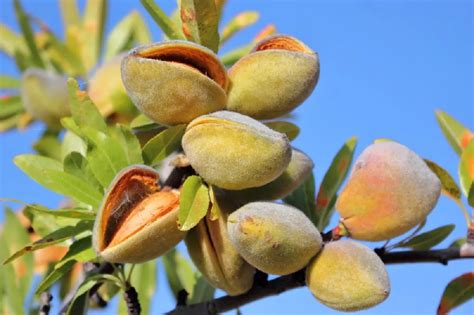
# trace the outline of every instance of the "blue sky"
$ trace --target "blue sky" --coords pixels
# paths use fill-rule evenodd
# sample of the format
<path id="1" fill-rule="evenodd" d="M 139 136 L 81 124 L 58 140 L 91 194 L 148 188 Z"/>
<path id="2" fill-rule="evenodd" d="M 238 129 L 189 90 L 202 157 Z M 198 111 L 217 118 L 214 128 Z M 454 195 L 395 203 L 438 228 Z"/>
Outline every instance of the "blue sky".
<path id="1" fill-rule="evenodd" d="M 280 33 L 290 34 L 300 39 L 319 53 L 321 61 L 321 74 L 319 83 L 311 97 L 294 112 L 302 133 L 293 144 L 309 154 L 314 161 L 316 180 L 320 182 L 334 155 L 345 140 L 354 135 L 360 138 L 356 155 L 376 138 L 389 138 L 401 142 L 422 156 L 435 161 L 457 177 L 458 157 L 444 139 L 437 125 L 434 113 L 435 109 L 443 109 L 474 130 L 473 80 L 473 1 L 449 0 L 388 1 L 296 0 L 261 1 L 230 0 L 224 15 L 225 21 L 242 10 L 259 10 L 262 17 L 257 24 L 230 41 L 225 50 L 248 42 L 258 30 L 268 23 L 275 23 Z M 392 288 L 391 296 L 384 303 L 360 314 L 433 314 L 446 284 L 453 278 L 474 268 L 473 261 L 455 261 L 446 266 L 435 264 L 388 265 Z M 55 207 L 60 198 L 31 181 L 13 165 L 12 159 L 15 155 L 31 151 L 30 146 L 42 131 L 41 124 L 35 124 L 26 131 L 0 134 L 0 197 L 11 197 Z M 243 314 L 266 313 L 307 313 L 330 314 L 334 312 L 318 303 L 306 288 L 301 288 L 241 308 Z M 452 201 L 442 197 L 427 221 L 426 230 L 445 224 L 457 224 L 454 233 L 440 246 L 448 246 L 451 241 L 464 235 L 466 227 L 461 213 Z M 57 2 L 50 0 L 23 0 L 25 8 L 48 23 L 60 35 L 61 22 Z M 161 39 L 161 33 L 141 7 L 138 0 L 111 0 L 108 29 L 134 8 L 143 13 L 157 41 Z M 164 274 L 160 273 L 157 293 L 153 310 L 160 313 L 173 308 L 174 304 L 166 284 Z M 16 29 L 11 0 L 0 0 L 0 21 Z M 15 67 L 10 60 L 0 55 L 0 73 L 16 74 Z M 456 310 L 453 314 L 473 314 L 474 305 L 473 301 Z M 176 2 L 169 0 L 158 1 L 170 13 Z M 374 247 L 380 244 L 368 244 Z"/>

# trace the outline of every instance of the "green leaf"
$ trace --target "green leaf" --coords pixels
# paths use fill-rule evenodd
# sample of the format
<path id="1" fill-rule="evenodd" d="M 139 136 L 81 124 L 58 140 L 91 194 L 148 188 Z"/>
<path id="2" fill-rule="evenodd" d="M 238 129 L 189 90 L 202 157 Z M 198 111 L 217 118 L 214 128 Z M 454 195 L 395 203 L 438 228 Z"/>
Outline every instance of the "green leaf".
<path id="1" fill-rule="evenodd" d="M 74 121 L 79 127 L 83 127 L 87 126 L 96 129 L 105 133 L 107 133 L 107 126 L 105 122 L 97 108 L 87 95 L 87 94 L 79 89 L 79 85 L 75 79 L 70 78 L 68 81 L 68 85 L 70 100 L 70 104 L 72 115 Z"/>
<path id="2" fill-rule="evenodd" d="M 132 120 L 129 127 L 135 130 L 143 130 L 154 129 L 161 126 L 154 122 L 149 118 L 143 114 L 139 114 L 136 118 Z"/>
<path id="3" fill-rule="evenodd" d="M 436 174 L 440 181 L 442 186 L 442 191 L 448 196 L 456 200 L 460 200 L 461 196 L 461 192 L 460 189 L 455 181 L 447 171 L 440 166 L 434 162 L 427 159 L 424 159 L 429 168 Z"/>
<path id="4" fill-rule="evenodd" d="M 47 235 L 39 240 L 32 243 L 28 245 L 17 251 L 6 260 L 3 264 L 7 264 L 28 253 L 34 251 L 60 243 L 73 237 L 77 237 L 81 233 L 85 231 L 90 231 L 92 228 L 92 222 L 86 222 L 80 221 L 77 225 L 73 226 L 68 226 L 55 231 Z"/>
<path id="5" fill-rule="evenodd" d="M 180 195 L 180 207 L 178 215 L 178 219 L 179 229 L 183 231 L 189 230 L 198 224 L 201 219 L 206 215 L 210 204 L 209 192 L 207 186 L 204 184 L 199 176 L 191 176 L 186 179 L 183 185 L 182 191 Z"/>
<path id="6" fill-rule="evenodd" d="M 298 135 L 299 135 L 300 131 L 299 127 L 294 124 L 290 122 L 282 121 L 272 121 L 274 122 L 270 122 L 266 123 L 267 126 L 272 129 L 281 133 L 285 133 L 290 141 L 294 140 Z"/>
<path id="7" fill-rule="evenodd" d="M 5 278 L 2 277 L 1 281 L 5 281 L 7 299 L 10 306 L 21 314 L 24 313 L 22 305 L 28 294 L 33 277 L 34 263 L 33 254 L 29 253 L 8 266 L 0 266 L 0 270 L 5 268 Z M 20 222 L 16 213 L 14 213 L 10 208 L 5 208 L 5 218 L 2 236 L 0 237 L 3 243 L 0 252 L 2 252 L 2 262 L 9 255 L 26 245 L 30 242 L 29 236 L 26 230 Z"/>
<path id="8" fill-rule="evenodd" d="M 40 139 L 37 140 L 33 145 L 33 147 L 37 153 L 43 156 L 51 158 L 60 161 L 61 159 L 61 143 L 59 140 L 57 135 L 49 132 L 45 132 Z"/>
<path id="9" fill-rule="evenodd" d="M 6 75 L 0 75 L 0 89 L 16 89 L 20 88 L 20 84 L 21 84 L 20 80 L 14 77 Z"/>
<path id="10" fill-rule="evenodd" d="M 116 24 L 109 34 L 107 40 L 105 56 L 105 59 L 108 60 L 122 52 L 129 49 L 130 43 L 133 42 L 133 38 L 137 21 L 141 18 L 137 11 L 133 11 Z"/>
<path id="11" fill-rule="evenodd" d="M 203 277 L 199 272 L 194 271 L 192 263 L 179 253 L 176 249 L 172 249 L 163 256 L 163 263 L 167 276 L 168 283 L 176 299 L 178 292 L 184 289 L 189 294 L 187 300 L 188 304 L 198 303 L 212 299 L 215 290 Z"/>
<path id="12" fill-rule="evenodd" d="M 80 17 L 78 5 L 76 0 L 59 0 L 59 1 L 61 12 L 63 23 L 63 29 L 66 30 L 70 27 L 72 26 L 76 26 L 80 24 Z"/>
<path id="13" fill-rule="evenodd" d="M 234 64 L 240 59 L 251 51 L 255 45 L 256 44 L 253 43 L 242 46 L 241 46 L 223 55 L 221 58 L 222 63 L 227 67 L 231 67 Z"/>
<path id="14" fill-rule="evenodd" d="M 327 212 L 331 211 L 330 204 L 346 177 L 352 162 L 357 142 L 357 137 L 352 137 L 347 141 L 337 153 L 324 177 L 319 190 L 316 201 L 316 214 L 318 218 L 325 217 L 327 218 Z M 325 227 L 321 221 L 319 221 L 317 227 L 322 231 Z"/>
<path id="15" fill-rule="evenodd" d="M 27 48 L 23 39 L 20 35 L 13 31 L 6 25 L 0 23 L 0 52 L 3 52 L 11 57 L 15 57 L 16 52 L 21 52 L 25 55 Z"/>
<path id="16" fill-rule="evenodd" d="M 99 58 L 102 45 L 107 9 L 107 0 L 88 0 L 86 4 L 83 20 L 83 36 L 84 42 L 83 49 L 84 64 L 87 70 L 92 69 L 97 63 Z"/>
<path id="17" fill-rule="evenodd" d="M 439 125 L 444 135 L 454 150 L 459 154 L 460 156 L 463 150 L 463 141 L 465 137 L 467 137 L 472 133 L 458 121 L 451 116 L 446 113 L 442 111 L 438 110 L 436 113 L 436 117 Z"/>
<path id="18" fill-rule="evenodd" d="M 120 125 L 118 127 L 121 142 L 126 153 L 128 160 L 128 164 L 143 164 L 142 152 L 139 140 L 128 126 Z"/>
<path id="19" fill-rule="evenodd" d="M 284 202 L 293 206 L 297 208 L 303 212 L 315 225 L 318 219 L 315 216 L 315 181 L 313 173 L 311 173 L 300 186 L 289 195 L 283 199 Z"/>
<path id="20" fill-rule="evenodd" d="M 459 238 L 451 243 L 449 247 L 450 248 L 459 248 L 457 249 L 462 248 L 460 247 L 466 243 L 466 238 L 464 237 L 460 238 Z"/>
<path id="21" fill-rule="evenodd" d="M 145 315 L 150 313 L 150 306 L 153 296 L 156 292 L 157 274 L 157 262 L 155 260 L 140 264 L 134 265 L 131 277 L 130 283 L 137 291 L 142 312 Z M 120 298 L 118 314 L 127 314 L 127 309 L 124 300 Z M 127 265 L 126 273 L 130 271 L 132 265 Z"/>
<path id="22" fill-rule="evenodd" d="M 10 96 L 5 96 L 0 98 L 0 119 L 4 119 L 21 113 L 25 111 L 24 110 L 21 100 L 20 96 L 14 95 Z"/>
<path id="23" fill-rule="evenodd" d="M 407 247 L 412 248 L 416 250 L 427 250 L 435 246 L 440 243 L 446 238 L 448 237 L 455 227 L 455 225 L 446 225 L 424 233 L 418 235 L 408 241 L 401 244 L 397 247 Z"/>
<path id="24" fill-rule="evenodd" d="M 161 161 L 174 151 L 178 149 L 181 144 L 181 140 L 184 134 L 185 128 L 187 126 L 183 125 L 177 125 L 169 128 L 163 131 L 148 141 L 143 148 L 143 156 L 144 160 L 147 165 L 155 165 Z"/>
<path id="25" fill-rule="evenodd" d="M 439 305 L 437 311 L 437 315 L 442 315 L 450 313 L 450 311 L 466 302 L 470 300 L 474 297 L 474 272 L 470 272 L 462 275 L 456 278 L 449 282 L 444 291 Z"/>
<path id="26" fill-rule="evenodd" d="M 72 76 L 85 76 L 87 72 L 79 55 L 77 51 L 73 51 L 50 31 L 44 32 L 45 40 L 45 51 L 47 55 L 52 62 L 60 67 L 65 72 Z"/>
<path id="27" fill-rule="evenodd" d="M 52 272 L 46 277 L 41 282 L 36 290 L 35 294 L 39 294 L 44 291 L 50 288 L 53 284 L 59 280 L 78 262 L 87 262 L 92 260 L 96 258 L 96 254 L 92 248 L 92 243 L 91 236 L 86 237 L 76 241 L 71 245 L 68 251 L 65 255 L 60 261 L 56 263 Z"/>
<path id="28" fill-rule="evenodd" d="M 107 282 L 106 275 L 98 274 L 94 274 L 96 275 L 91 275 L 86 278 L 82 283 L 77 290 L 73 299 L 67 311 L 66 315 L 85 314 L 88 308 L 89 297 L 87 293 L 88 293 L 90 289 L 99 283 Z"/>
<path id="29" fill-rule="evenodd" d="M 34 38 L 34 34 L 30 24 L 29 19 L 26 13 L 25 13 L 19 0 L 14 0 L 14 5 L 16 17 L 22 31 L 24 39 L 29 50 L 33 64 L 37 67 L 44 68 L 44 63 L 41 57 L 37 46 Z"/>
<path id="30" fill-rule="evenodd" d="M 40 205 L 30 204 L 26 204 L 28 211 L 34 214 L 41 214 L 55 217 L 56 222 L 62 222 L 57 218 L 64 218 L 81 220 L 86 221 L 94 221 L 96 217 L 96 212 L 86 209 L 78 208 L 62 209 L 52 210 L 54 209 L 49 209 Z"/>
<path id="31" fill-rule="evenodd" d="M 221 38 L 220 43 L 223 44 L 239 31 L 250 26 L 254 24 L 258 21 L 259 17 L 259 13 L 256 11 L 244 11 L 235 16 L 231 20 L 223 29 L 221 33 Z"/>
<path id="32" fill-rule="evenodd" d="M 30 220 L 31 226 L 37 235 L 38 234 L 40 237 L 44 237 L 49 234 L 63 227 L 72 226 L 76 225 L 79 221 L 79 219 L 57 216 L 52 217 L 50 214 L 35 210 L 42 208 L 50 210 L 39 205 L 27 205 L 23 210 L 23 214 Z"/>
<path id="33" fill-rule="evenodd" d="M 472 207 L 474 207 L 474 182 L 471 182 L 469 191 L 468 196 L 468 204 Z"/>
<path id="34" fill-rule="evenodd" d="M 87 160 L 84 156 L 77 152 L 72 152 L 64 158 L 63 166 L 65 172 L 78 177 L 88 183 L 93 187 L 102 195 L 104 191 L 104 187 L 102 186 L 94 175 L 89 164 Z"/>
<path id="35" fill-rule="evenodd" d="M 473 183 L 474 179 L 474 139 L 472 139 L 467 146 L 462 152 L 459 167 L 459 176 L 462 190 L 465 196 L 467 197 L 471 188 L 471 184 Z"/>
<path id="36" fill-rule="evenodd" d="M 170 19 L 162 9 L 156 4 L 154 0 L 140 0 L 140 2 L 160 28 L 169 39 L 184 39 L 181 34 L 181 31 L 174 25 Z"/>
<path id="37" fill-rule="evenodd" d="M 87 154 L 87 145 L 83 139 L 75 133 L 69 130 L 67 130 L 64 135 L 64 137 L 61 146 L 61 160 L 64 160 L 69 153 L 73 152 L 77 152 L 84 156 Z M 64 120 L 66 121 L 68 120 L 76 126 L 72 119 L 69 118 Z M 76 131 L 80 132 L 78 126 Z"/>
<path id="38" fill-rule="evenodd" d="M 219 47 L 218 18 L 218 13 L 216 7 L 215 0 L 181 0 L 181 19 L 184 34 L 188 40 L 193 41 L 209 48 L 217 53 Z"/>
<path id="39" fill-rule="evenodd" d="M 90 205 L 97 209 L 103 196 L 88 183 L 76 176 L 67 173 L 62 170 L 62 165 L 57 161 L 50 158 L 38 156 L 36 155 L 26 154 L 17 156 L 14 158 L 14 162 L 18 167 L 35 181 L 47 188 L 60 194 L 68 196 L 76 200 Z"/>

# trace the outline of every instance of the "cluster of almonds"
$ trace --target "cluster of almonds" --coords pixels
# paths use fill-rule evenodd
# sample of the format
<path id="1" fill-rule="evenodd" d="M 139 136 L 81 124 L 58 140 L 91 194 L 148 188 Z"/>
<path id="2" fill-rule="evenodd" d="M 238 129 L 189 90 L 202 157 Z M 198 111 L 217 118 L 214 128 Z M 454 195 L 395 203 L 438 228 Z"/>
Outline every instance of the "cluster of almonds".
<path id="1" fill-rule="evenodd" d="M 251 53 L 241 59 L 228 72 L 212 51 L 191 42 L 169 41 L 134 49 L 122 60 L 122 79 L 130 97 L 138 108 L 155 122 L 166 125 L 187 124 L 182 147 L 193 169 L 213 188 L 211 196 L 213 211 L 217 216 L 209 214 L 187 233 L 178 229 L 179 191 L 160 187 L 155 169 L 140 165 L 131 166 L 119 173 L 109 188 L 98 214 L 94 230 L 94 248 L 104 259 L 111 262 L 138 263 L 158 257 L 184 239 L 191 257 L 197 267 L 212 285 L 232 295 L 242 294 L 252 287 L 255 268 L 270 274 L 286 275 L 307 267 L 307 285 L 316 298 L 326 305 L 339 310 L 358 310 L 378 304 L 387 297 L 390 287 L 384 264 L 376 254 L 366 246 L 350 241 L 334 241 L 324 244 L 319 231 L 301 211 L 290 206 L 273 202 L 286 196 L 302 183 L 313 167 L 312 160 L 302 152 L 292 148 L 286 136 L 269 128 L 256 119 L 272 119 L 290 112 L 310 95 L 319 78 L 319 56 L 296 38 L 278 35 L 269 37 L 258 43 Z M 435 205 L 440 192 L 440 182 L 418 156 L 402 145 L 392 142 L 376 143 L 366 149 L 356 163 L 349 182 L 340 196 L 336 207 L 342 215 L 340 230 L 356 239 L 377 241 L 400 235 L 420 223 Z"/>

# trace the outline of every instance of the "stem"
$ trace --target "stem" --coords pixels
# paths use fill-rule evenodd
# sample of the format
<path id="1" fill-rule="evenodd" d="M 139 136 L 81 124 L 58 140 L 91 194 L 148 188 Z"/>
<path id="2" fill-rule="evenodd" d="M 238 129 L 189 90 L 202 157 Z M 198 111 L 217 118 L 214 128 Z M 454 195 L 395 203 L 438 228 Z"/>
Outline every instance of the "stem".
<path id="1" fill-rule="evenodd" d="M 466 221 L 467 222 L 467 226 L 469 227 L 471 223 L 471 219 L 468 211 L 460 199 L 454 199 L 456 204 L 459 206 L 463 213 Z"/>
<path id="2" fill-rule="evenodd" d="M 282 276 L 270 281 L 261 283 L 255 282 L 253 286 L 248 292 L 238 296 L 226 296 L 201 303 L 185 306 L 178 306 L 167 314 L 181 315 L 190 314 L 206 314 L 213 315 L 231 310 L 260 299 L 279 294 L 292 289 L 305 286 L 305 271 L 304 269 L 290 275 Z M 464 259 L 472 259 L 474 256 L 462 257 L 458 248 L 448 248 L 442 250 L 420 251 L 408 251 L 386 252 L 382 250 L 375 251 L 385 264 L 414 263 L 418 263 L 433 262 L 445 265 L 451 260 Z"/>
<path id="3" fill-rule="evenodd" d="M 127 283 L 127 288 L 125 292 L 124 293 L 124 299 L 126 303 L 128 315 L 140 315 L 141 311 L 141 306 L 138 298 L 138 294 L 134 287 L 129 284 L 131 283 Z"/>
<path id="4" fill-rule="evenodd" d="M 48 315 L 50 311 L 51 305 L 50 303 L 53 297 L 52 296 L 49 292 L 42 292 L 40 296 L 40 301 L 41 303 L 39 311 L 39 315 Z"/>

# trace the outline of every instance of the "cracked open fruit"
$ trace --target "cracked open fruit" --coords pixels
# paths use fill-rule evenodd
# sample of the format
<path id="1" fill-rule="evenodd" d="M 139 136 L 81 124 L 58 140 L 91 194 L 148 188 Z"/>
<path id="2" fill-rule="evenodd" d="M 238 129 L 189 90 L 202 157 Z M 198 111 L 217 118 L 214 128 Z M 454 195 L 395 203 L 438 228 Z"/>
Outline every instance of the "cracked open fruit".
<path id="1" fill-rule="evenodd" d="M 216 55 L 210 50 L 195 43 L 183 41 L 166 41 L 136 48 L 132 50 L 122 61 L 122 79 L 129 96 L 140 111 L 156 122 L 165 125 L 173 125 L 187 123 L 199 116 L 215 111 L 224 109 L 227 101 L 226 91 L 228 86 L 228 78 L 225 68 Z"/>
<path id="2" fill-rule="evenodd" d="M 295 38 L 283 35 L 275 35 L 265 38 L 257 44 L 250 54 L 240 59 L 229 71 L 229 77 L 231 81 L 227 109 L 259 119 L 269 119 L 278 117 L 288 113 L 303 102 L 309 96 L 316 86 L 319 76 L 319 56 L 303 43 Z"/>
<path id="3" fill-rule="evenodd" d="M 422 222 L 434 207 L 440 195 L 441 185 L 438 178 L 418 155 L 406 147 L 395 142 L 380 142 L 371 145 L 365 149 L 355 163 L 353 170 L 347 184 L 337 200 L 336 207 L 341 216 L 341 228 L 353 238 L 362 240 L 373 241 L 385 240 L 401 235 Z"/>
<path id="4" fill-rule="evenodd" d="M 327 243 L 318 255 L 309 264 L 306 271 L 306 282 L 313 295 L 323 304 L 334 309 L 344 311 L 356 311 L 372 307 L 384 301 L 388 296 L 390 292 L 390 285 L 388 275 L 381 259 L 369 248 L 364 245 L 348 240 L 343 240 Z"/>
<path id="5" fill-rule="evenodd" d="M 272 274 L 283 275 L 295 272 L 305 267 L 313 256 L 318 253 L 322 245 L 322 240 L 319 232 L 310 220 L 299 210 L 290 206 L 268 202 L 252 202 L 240 208 L 229 216 L 227 226 L 229 233 L 229 237 L 231 241 L 245 260 L 261 271 Z"/>
<path id="6" fill-rule="evenodd" d="M 161 190 L 157 183 L 159 175 L 154 169 L 140 165 L 135 165 L 122 170 L 113 181 L 108 190 L 96 218 L 93 234 L 93 244 L 97 253 L 107 261 L 117 263 L 140 263 L 160 256 L 172 248 L 184 238 L 186 234 L 178 229 L 177 218 L 179 207 L 179 192 L 172 190 Z"/>
<path id="7" fill-rule="evenodd" d="M 291 159 L 291 148 L 287 136 L 271 129 L 259 122 L 249 117 L 240 114 L 227 111 L 221 111 L 199 117 L 191 122 L 187 127 L 182 140 L 183 149 L 191 165 L 196 171 L 208 183 L 224 189 L 235 190 L 262 186 L 274 180 L 284 172 Z"/>
<path id="8" fill-rule="evenodd" d="M 231 201 L 220 198 L 213 195 L 213 211 L 218 217 L 214 220 L 211 219 L 212 214 L 208 214 L 198 225 L 188 232 L 185 240 L 188 251 L 194 263 L 198 269 L 206 278 L 212 286 L 222 289 L 230 295 L 238 295 L 247 292 L 252 286 L 255 269 L 244 260 L 237 251 L 229 239 L 226 223 L 229 213 L 236 208 Z"/>
<path id="9" fill-rule="evenodd" d="M 67 87 L 67 79 L 63 76 L 48 72 L 40 69 L 30 68 L 23 73 L 21 84 L 21 95 L 22 103 L 25 109 L 32 117 L 43 121 L 49 125 L 55 126 L 59 126 L 59 122 L 60 118 L 70 115 L 68 88 Z"/>

